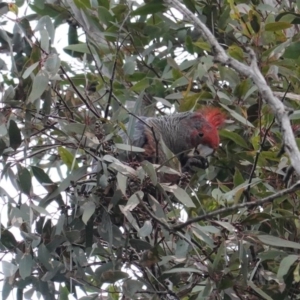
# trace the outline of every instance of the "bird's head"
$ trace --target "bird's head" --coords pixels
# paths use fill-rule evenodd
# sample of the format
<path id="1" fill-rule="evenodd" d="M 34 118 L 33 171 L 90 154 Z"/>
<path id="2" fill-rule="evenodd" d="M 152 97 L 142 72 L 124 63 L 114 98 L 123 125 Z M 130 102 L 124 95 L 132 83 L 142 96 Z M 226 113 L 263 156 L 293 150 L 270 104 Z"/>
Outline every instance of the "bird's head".
<path id="1" fill-rule="evenodd" d="M 205 157 L 211 154 L 218 148 L 220 141 L 218 132 L 218 128 L 224 123 L 225 119 L 225 114 L 221 112 L 219 108 L 210 107 L 206 107 L 197 111 L 193 113 L 189 121 L 192 128 L 191 134 L 190 138 L 191 146 L 197 149 L 197 150 L 201 156 Z"/>

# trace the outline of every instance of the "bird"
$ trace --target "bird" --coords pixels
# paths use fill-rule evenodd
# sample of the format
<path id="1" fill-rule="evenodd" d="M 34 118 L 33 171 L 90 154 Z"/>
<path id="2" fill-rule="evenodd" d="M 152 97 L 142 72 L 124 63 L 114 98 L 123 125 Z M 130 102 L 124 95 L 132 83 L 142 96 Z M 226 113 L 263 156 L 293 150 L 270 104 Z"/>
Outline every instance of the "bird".
<path id="1" fill-rule="evenodd" d="M 153 164 L 158 165 L 157 169 L 163 170 L 160 174 L 160 182 L 174 184 L 184 184 L 189 182 L 189 177 L 194 174 L 200 169 L 205 169 L 209 166 L 207 157 L 215 152 L 219 146 L 220 140 L 218 129 L 225 123 L 226 115 L 219 108 L 210 106 L 201 108 L 195 111 L 183 112 L 162 116 L 149 117 L 141 116 L 133 116 L 134 120 L 132 134 L 128 133 L 129 129 L 129 125 L 127 124 L 119 129 L 116 134 L 123 143 L 128 145 L 126 149 L 130 151 L 119 150 L 110 152 L 118 155 L 113 159 L 137 168 L 145 160 Z M 103 163 L 98 163 L 94 157 L 92 168 L 92 177 L 97 173 L 97 183 L 100 177 L 99 175 L 103 173 Z M 87 183 L 81 186 L 80 192 L 86 195 L 90 194 L 95 184 L 91 184 Z M 114 149 L 117 143 L 109 143 L 107 152 Z M 137 149 L 129 147 L 132 146 L 140 148 L 144 152 L 133 152 Z M 115 178 L 114 171 L 109 168 L 112 178 Z M 161 166 L 166 166 L 174 170 L 166 169 L 162 169 Z"/>
<path id="2" fill-rule="evenodd" d="M 166 150 L 179 160 L 180 166 L 180 171 L 185 172 L 192 172 L 194 167 L 196 167 L 204 169 L 208 167 L 207 156 L 211 155 L 219 147 L 220 141 L 218 129 L 225 121 L 225 115 L 218 107 L 205 107 L 191 113 L 191 111 L 156 117 L 137 117 L 134 124 L 134 131 L 132 137 L 129 137 L 127 132 L 123 130 L 119 132 L 123 142 L 129 145 L 145 149 L 143 153 L 135 156 L 138 161 L 147 160 L 152 163 L 165 164 L 170 167 L 171 158 L 166 154 Z"/>

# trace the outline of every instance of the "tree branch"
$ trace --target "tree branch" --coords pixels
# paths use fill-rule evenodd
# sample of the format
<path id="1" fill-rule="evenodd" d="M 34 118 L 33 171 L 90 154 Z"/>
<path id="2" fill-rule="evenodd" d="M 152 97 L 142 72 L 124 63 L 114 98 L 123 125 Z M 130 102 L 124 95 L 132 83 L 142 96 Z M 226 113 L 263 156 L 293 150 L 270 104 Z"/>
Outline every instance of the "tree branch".
<path id="1" fill-rule="evenodd" d="M 277 97 L 281 97 L 279 98 L 283 97 L 288 98 L 295 101 L 300 101 L 300 95 L 292 93 L 280 92 L 276 91 L 272 93 Z"/>
<path id="2" fill-rule="evenodd" d="M 295 184 L 290 187 L 286 189 L 284 189 L 274 194 L 257 201 L 243 203 L 220 209 L 211 212 L 194 218 L 190 219 L 186 222 L 172 227 L 173 230 L 176 231 L 180 230 L 192 224 L 200 221 L 206 219 L 213 217 L 217 215 L 234 211 L 238 209 L 249 207 L 258 206 L 262 205 L 268 202 L 270 202 L 280 197 L 288 194 L 294 192 L 300 188 L 300 181 L 297 181 Z"/>
<path id="3" fill-rule="evenodd" d="M 257 86 L 260 93 L 265 102 L 270 106 L 281 129 L 285 150 L 289 156 L 293 167 L 298 175 L 300 175 L 300 153 L 295 140 L 292 128 L 290 123 L 288 111 L 286 110 L 284 105 L 273 93 L 259 69 L 257 64 L 257 60 L 254 52 L 251 48 L 247 48 L 247 50 L 251 60 L 251 65 L 249 66 L 242 63 L 227 55 L 227 54 L 215 37 L 202 21 L 184 6 L 183 6 L 179 0 L 163 0 L 169 8 L 176 8 L 179 12 L 183 14 L 184 18 L 191 23 L 192 23 L 202 36 L 211 46 L 216 61 L 228 66 L 235 70 L 242 75 L 251 78 Z"/>

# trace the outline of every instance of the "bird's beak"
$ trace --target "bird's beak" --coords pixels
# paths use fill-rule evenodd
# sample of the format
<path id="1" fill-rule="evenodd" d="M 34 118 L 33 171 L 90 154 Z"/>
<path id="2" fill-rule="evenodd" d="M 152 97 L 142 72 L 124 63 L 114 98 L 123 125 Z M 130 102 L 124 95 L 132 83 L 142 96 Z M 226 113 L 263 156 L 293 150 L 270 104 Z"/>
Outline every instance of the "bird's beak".
<path id="1" fill-rule="evenodd" d="M 201 156 L 203 157 L 206 157 L 213 154 L 214 153 L 214 149 L 209 147 L 205 145 L 200 144 L 196 147 L 195 152 L 199 153 L 197 154 Z"/>

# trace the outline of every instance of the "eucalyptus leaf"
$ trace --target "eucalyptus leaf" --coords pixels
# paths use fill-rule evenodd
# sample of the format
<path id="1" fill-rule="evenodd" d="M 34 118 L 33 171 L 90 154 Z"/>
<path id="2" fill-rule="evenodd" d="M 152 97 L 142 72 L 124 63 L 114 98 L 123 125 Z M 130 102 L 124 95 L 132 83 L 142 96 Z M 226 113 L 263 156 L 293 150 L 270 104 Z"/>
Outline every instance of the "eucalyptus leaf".
<path id="1" fill-rule="evenodd" d="M 39 98 L 47 88 L 49 79 L 46 73 L 42 73 L 40 72 L 34 78 L 32 87 L 31 92 L 28 98 L 28 103 L 33 102 Z"/>

